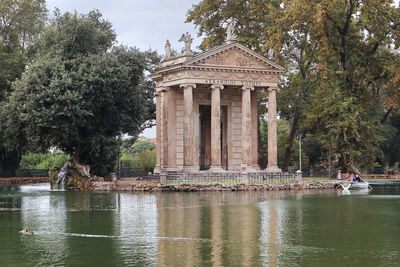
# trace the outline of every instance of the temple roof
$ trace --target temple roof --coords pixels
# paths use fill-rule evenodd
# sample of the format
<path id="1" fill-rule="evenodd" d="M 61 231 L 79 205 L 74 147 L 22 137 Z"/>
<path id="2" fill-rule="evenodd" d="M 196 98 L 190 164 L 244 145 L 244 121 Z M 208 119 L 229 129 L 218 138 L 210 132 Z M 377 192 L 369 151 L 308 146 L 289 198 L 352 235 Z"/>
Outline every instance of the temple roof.
<path id="1" fill-rule="evenodd" d="M 269 73 L 274 73 L 278 74 L 283 73 L 285 69 L 272 61 L 237 42 L 230 42 L 213 48 L 196 55 L 190 55 L 184 54 L 169 58 L 167 58 L 156 68 L 155 72 L 150 77 L 152 78 L 162 73 L 167 72 L 176 71 L 187 68 L 192 69 L 205 69 L 203 68 L 222 69 L 256 71 L 265 71 Z"/>

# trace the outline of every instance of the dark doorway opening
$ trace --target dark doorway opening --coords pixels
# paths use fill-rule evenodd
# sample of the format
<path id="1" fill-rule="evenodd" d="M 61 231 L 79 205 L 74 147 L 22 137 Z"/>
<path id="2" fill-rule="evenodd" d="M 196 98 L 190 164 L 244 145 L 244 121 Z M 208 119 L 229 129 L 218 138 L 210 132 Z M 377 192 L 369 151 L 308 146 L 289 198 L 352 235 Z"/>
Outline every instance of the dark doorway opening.
<path id="1" fill-rule="evenodd" d="M 211 165 L 211 105 L 199 105 L 200 123 L 200 136 L 200 145 L 199 152 L 200 150 L 199 160 L 200 170 L 208 170 Z M 221 141 L 220 148 L 221 146 L 221 164 L 224 169 L 228 170 L 228 154 L 227 133 L 228 128 L 227 121 L 228 121 L 227 106 L 221 106 L 221 121 L 220 125 Z"/>

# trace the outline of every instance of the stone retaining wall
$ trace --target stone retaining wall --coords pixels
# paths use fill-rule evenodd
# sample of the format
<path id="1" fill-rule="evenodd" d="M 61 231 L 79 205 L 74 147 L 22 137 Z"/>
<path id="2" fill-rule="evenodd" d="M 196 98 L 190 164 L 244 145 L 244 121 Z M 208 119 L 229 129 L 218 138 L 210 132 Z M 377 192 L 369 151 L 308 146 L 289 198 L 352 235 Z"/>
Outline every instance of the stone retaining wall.
<path id="1" fill-rule="evenodd" d="M 9 178 L 0 178 L 0 185 L 16 185 L 29 184 L 40 183 L 44 183 L 49 181 L 49 177 L 11 177 Z"/>
<path id="2" fill-rule="evenodd" d="M 93 182 L 94 190 L 97 191 L 161 191 L 184 192 L 211 191 L 267 191 L 290 190 L 313 189 L 335 189 L 339 183 L 339 181 L 316 182 L 290 183 L 269 183 L 247 184 L 242 183 L 226 184 L 210 183 L 188 184 L 162 184 L 158 182 L 150 181 L 117 181 L 113 182 Z"/>

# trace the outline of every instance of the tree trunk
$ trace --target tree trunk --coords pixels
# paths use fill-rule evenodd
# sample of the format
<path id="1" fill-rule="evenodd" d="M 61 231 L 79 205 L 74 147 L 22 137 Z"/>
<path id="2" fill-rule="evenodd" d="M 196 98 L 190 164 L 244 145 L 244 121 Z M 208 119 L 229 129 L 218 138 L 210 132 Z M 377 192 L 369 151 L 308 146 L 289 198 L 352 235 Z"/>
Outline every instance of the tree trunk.
<path id="1" fill-rule="evenodd" d="M 263 153 L 262 152 L 262 143 L 260 131 L 260 116 L 258 116 L 258 120 L 257 124 L 258 136 L 257 134 L 258 140 L 258 162 L 259 166 L 261 169 L 265 169 L 267 166 L 265 158 Z"/>
<path id="2" fill-rule="evenodd" d="M 295 135 L 298 129 L 298 124 L 299 116 L 297 110 L 295 110 L 294 113 L 294 117 L 291 124 L 291 128 L 289 137 L 286 149 L 285 150 L 285 154 L 284 159 L 282 165 L 282 171 L 287 173 L 290 160 L 293 153 L 293 149 L 292 149 L 294 141 Z"/>
<path id="3" fill-rule="evenodd" d="M 21 157 L 20 153 L 12 151 L 13 152 L 8 152 L 4 150 L 0 150 L 0 169 L 17 169 L 19 166 L 19 164 Z"/>

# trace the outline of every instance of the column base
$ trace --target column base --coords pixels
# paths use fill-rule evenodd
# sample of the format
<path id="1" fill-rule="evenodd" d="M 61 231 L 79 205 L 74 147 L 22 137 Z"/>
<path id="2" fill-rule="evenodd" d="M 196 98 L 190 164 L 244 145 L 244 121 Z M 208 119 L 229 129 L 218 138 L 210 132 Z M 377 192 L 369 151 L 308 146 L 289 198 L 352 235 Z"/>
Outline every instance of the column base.
<path id="1" fill-rule="evenodd" d="M 265 172 L 272 173 L 282 173 L 282 170 L 277 166 L 279 165 L 270 165 L 272 166 L 268 166 L 266 170 L 265 168 Z"/>
<path id="2" fill-rule="evenodd" d="M 260 169 L 254 166 L 246 166 L 246 169 L 244 171 L 248 173 L 250 173 L 259 172 L 260 170 Z M 242 170 L 243 172 L 243 169 Z"/>
<path id="3" fill-rule="evenodd" d="M 198 168 L 195 166 L 183 166 L 183 167 L 182 171 L 186 173 L 189 173 L 198 171 Z"/>
<path id="4" fill-rule="evenodd" d="M 154 170 L 153 171 L 154 174 L 160 174 L 161 172 L 161 167 L 159 166 L 155 166 Z"/>
<path id="5" fill-rule="evenodd" d="M 168 167 L 163 169 L 162 168 L 162 172 L 177 172 L 178 170 L 178 168 L 176 167 Z"/>
<path id="6" fill-rule="evenodd" d="M 211 166 L 208 171 L 209 172 L 224 172 L 227 171 L 220 166 Z"/>

